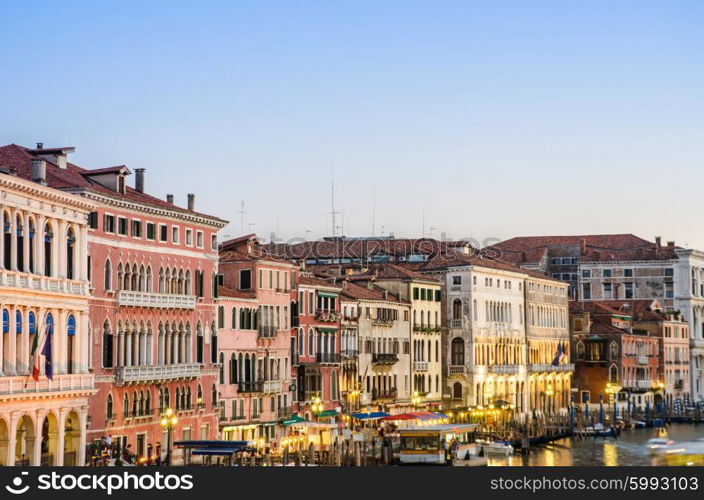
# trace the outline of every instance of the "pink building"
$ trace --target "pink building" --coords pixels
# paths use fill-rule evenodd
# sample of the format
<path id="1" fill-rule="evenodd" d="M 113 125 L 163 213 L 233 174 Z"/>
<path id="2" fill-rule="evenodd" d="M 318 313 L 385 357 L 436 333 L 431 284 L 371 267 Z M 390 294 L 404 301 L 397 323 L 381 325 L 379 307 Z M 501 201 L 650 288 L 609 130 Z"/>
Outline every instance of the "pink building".
<path id="1" fill-rule="evenodd" d="M 215 438 L 217 431 L 216 391 L 217 347 L 215 308 L 217 257 L 216 233 L 227 221 L 194 211 L 194 196 L 189 194 L 187 209 L 175 205 L 171 194 L 163 201 L 144 192 L 144 169 L 137 169 L 134 189 L 126 185 L 130 170 L 124 166 L 88 170 L 68 162 L 67 155 L 73 147 L 26 153 L 26 172 L 32 172 L 31 159 L 39 157 L 45 160 L 47 185 L 85 198 L 98 207 L 88 215 L 88 248 L 87 263 L 91 297 L 89 306 L 90 342 L 89 370 L 94 373 L 97 392 L 89 399 L 88 422 L 88 441 L 112 434 L 112 443 L 129 444 L 138 457 L 147 456 L 150 445 L 166 444 L 165 433 L 160 424 L 160 415 L 168 408 L 175 410 L 178 421 L 173 432 L 174 439 Z"/>
<path id="2" fill-rule="evenodd" d="M 223 293 L 219 305 L 221 331 L 228 339 L 220 354 L 222 362 L 220 396 L 225 404 L 221 430 L 225 439 L 261 439 L 270 440 L 277 437 L 276 423 L 289 413 L 291 400 L 290 353 L 291 307 L 291 289 L 295 280 L 296 266 L 286 261 L 266 254 L 261 248 L 255 235 L 249 235 L 222 243 L 220 247 L 219 278 Z M 237 310 L 233 326 L 233 308 Z"/>
<path id="3" fill-rule="evenodd" d="M 314 416 L 311 410 L 311 403 L 319 398 L 324 410 L 334 410 L 340 408 L 340 389 L 341 365 L 340 340 L 340 288 L 328 281 L 314 276 L 310 273 L 299 272 L 296 308 L 297 314 L 297 323 L 292 330 L 292 377 L 295 381 L 294 406 L 299 415 L 309 419 Z"/>

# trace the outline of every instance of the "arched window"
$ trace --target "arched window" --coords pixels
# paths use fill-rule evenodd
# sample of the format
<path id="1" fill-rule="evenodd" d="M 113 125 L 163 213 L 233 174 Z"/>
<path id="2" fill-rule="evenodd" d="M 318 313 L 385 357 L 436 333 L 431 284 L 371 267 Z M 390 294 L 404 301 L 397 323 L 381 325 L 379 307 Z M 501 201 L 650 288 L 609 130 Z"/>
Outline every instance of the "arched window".
<path id="1" fill-rule="evenodd" d="M 67 321 L 67 336 L 68 334 L 67 345 L 66 357 L 67 365 L 67 373 L 72 374 L 76 372 L 76 368 L 74 360 L 74 348 L 76 328 L 76 322 L 74 314 L 69 314 Z"/>
<path id="2" fill-rule="evenodd" d="M 220 364 L 219 369 L 219 382 L 221 385 L 224 384 L 224 377 L 225 379 L 224 372 L 224 354 L 220 352 L 219 359 Z"/>
<path id="3" fill-rule="evenodd" d="M 29 327 L 29 334 L 32 335 L 36 334 L 36 318 L 34 312 L 30 311 L 28 315 Z"/>
<path id="4" fill-rule="evenodd" d="M 153 290 L 153 282 L 152 269 L 149 265 L 146 269 L 146 276 L 145 291 L 148 292 L 152 292 Z"/>
<path id="5" fill-rule="evenodd" d="M 75 234 L 72 228 L 67 229 L 66 248 L 67 254 L 66 258 L 67 268 L 67 279 L 75 279 L 75 247 L 76 239 Z"/>
<path id="6" fill-rule="evenodd" d="M 201 385 L 199 384 L 197 388 L 197 403 L 199 407 L 204 407 L 203 400 L 203 394 Z"/>
<path id="7" fill-rule="evenodd" d="M 215 407 L 218 405 L 218 400 L 217 389 L 215 384 L 212 385 L 211 396 L 212 406 Z"/>
<path id="8" fill-rule="evenodd" d="M 53 334 L 53 316 L 51 313 L 47 313 L 46 318 L 46 331 L 49 335 Z"/>
<path id="9" fill-rule="evenodd" d="M 234 307 L 232 308 L 231 317 L 231 327 L 233 330 L 237 329 L 236 323 L 237 317 L 237 311 L 236 307 Z"/>
<path id="10" fill-rule="evenodd" d="M 217 331 L 215 328 L 214 322 L 211 326 L 211 358 L 210 363 L 216 363 L 218 358 L 217 353 L 218 355 L 217 340 Z"/>
<path id="11" fill-rule="evenodd" d="M 455 382 L 453 385 L 453 398 L 456 399 L 461 399 L 463 390 L 462 389 L 462 384 L 459 382 Z"/>
<path id="12" fill-rule="evenodd" d="M 123 417 L 127 418 L 128 416 L 129 418 L 129 397 L 126 391 L 123 397 Z"/>
<path id="13" fill-rule="evenodd" d="M 44 266 L 44 272 L 45 276 L 53 276 L 53 270 L 52 266 L 53 258 L 52 248 L 53 244 L 53 232 L 50 224 L 46 223 L 44 231 L 44 253 L 45 257 Z"/>
<path id="14" fill-rule="evenodd" d="M 113 336 L 111 331 L 109 322 L 106 320 L 103 326 L 103 367 L 108 368 L 113 367 Z"/>
<path id="15" fill-rule="evenodd" d="M 219 306 L 218 309 L 218 328 L 222 330 L 225 326 L 225 313 L 224 306 Z"/>
<path id="16" fill-rule="evenodd" d="M 111 394 L 109 394 L 107 398 L 106 405 L 106 418 L 109 420 L 113 419 L 113 398 Z"/>
<path id="17" fill-rule="evenodd" d="M 105 260 L 104 273 L 104 289 L 107 291 L 112 289 L 112 285 L 111 264 L 110 259 Z"/>
<path id="18" fill-rule="evenodd" d="M 9 333 L 9 325 L 10 317 L 9 312 L 7 309 L 3 309 L 2 315 L 3 327 L 3 333 L 5 334 Z"/>
<path id="19" fill-rule="evenodd" d="M 309 330 L 308 341 L 308 356 L 310 356 L 314 355 L 314 334 L 312 329 Z"/>
<path id="20" fill-rule="evenodd" d="M 196 357 L 196 362 L 202 364 L 203 362 L 203 356 L 204 342 L 202 329 L 199 323 L 197 330 L 197 334 Z"/>
<path id="21" fill-rule="evenodd" d="M 453 301 L 453 305 L 452 309 L 453 313 L 453 316 L 452 316 L 454 320 L 461 320 L 462 318 L 462 301 L 459 299 L 454 299 Z"/>
<path id="22" fill-rule="evenodd" d="M 22 332 L 22 314 L 20 310 L 18 310 L 20 309 L 16 310 L 15 318 L 16 328 L 16 334 L 21 334 Z"/>
<path id="23" fill-rule="evenodd" d="M 331 396 L 330 396 L 332 400 L 336 400 L 338 399 L 337 388 L 337 372 L 333 371 L 330 376 L 330 390 Z"/>
<path id="24" fill-rule="evenodd" d="M 144 407 L 144 411 L 146 415 L 150 415 L 151 413 L 151 391 L 147 389 Z"/>
<path id="25" fill-rule="evenodd" d="M 11 250 L 12 238 L 11 223 L 10 216 L 8 212 L 3 212 L 3 240 L 4 245 L 3 266 L 6 270 L 11 268 Z"/>
<path id="26" fill-rule="evenodd" d="M 229 384 L 233 384 L 237 383 L 237 363 L 236 358 L 234 353 L 231 353 L 231 356 L 229 364 Z"/>
<path id="27" fill-rule="evenodd" d="M 457 337 L 452 340 L 451 347 L 451 365 L 456 366 L 464 365 L 464 343 L 463 339 Z"/>

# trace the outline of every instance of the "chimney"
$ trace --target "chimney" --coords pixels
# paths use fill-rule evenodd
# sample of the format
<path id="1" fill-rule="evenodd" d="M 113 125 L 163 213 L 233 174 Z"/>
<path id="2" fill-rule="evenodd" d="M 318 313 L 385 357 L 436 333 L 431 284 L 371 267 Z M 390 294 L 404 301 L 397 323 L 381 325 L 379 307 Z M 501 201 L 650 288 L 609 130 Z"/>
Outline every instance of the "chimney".
<path id="1" fill-rule="evenodd" d="M 656 248 L 660 248 L 661 246 L 661 241 L 662 241 L 660 236 L 656 236 L 655 239 Z"/>
<path id="2" fill-rule="evenodd" d="M 388 300 L 388 292 L 387 290 L 383 290 L 383 298 L 384 300 Z"/>
<path id="3" fill-rule="evenodd" d="M 191 193 L 190 192 L 187 196 L 188 202 L 187 206 L 189 211 L 194 211 L 195 198 L 195 194 Z"/>
<path id="4" fill-rule="evenodd" d="M 37 142 L 36 145 L 36 149 L 43 149 L 43 142 Z"/>
<path id="5" fill-rule="evenodd" d="M 671 248 L 675 246 L 675 241 L 668 241 L 667 244 L 667 246 Z"/>
<path id="6" fill-rule="evenodd" d="M 135 179 L 135 188 L 137 192 L 143 193 L 144 191 L 144 175 L 145 169 L 143 168 L 136 168 L 135 171 L 136 176 Z"/>
<path id="7" fill-rule="evenodd" d="M 40 158 L 36 158 L 31 160 L 32 168 L 32 181 L 46 186 L 46 161 Z"/>
<path id="8" fill-rule="evenodd" d="M 167 203 L 173 204 L 174 200 L 174 195 L 172 194 L 168 194 L 167 193 L 166 198 Z"/>
<path id="9" fill-rule="evenodd" d="M 582 255 L 586 254 L 587 242 L 585 238 L 584 238 L 582 239 L 581 240 L 581 253 Z"/>

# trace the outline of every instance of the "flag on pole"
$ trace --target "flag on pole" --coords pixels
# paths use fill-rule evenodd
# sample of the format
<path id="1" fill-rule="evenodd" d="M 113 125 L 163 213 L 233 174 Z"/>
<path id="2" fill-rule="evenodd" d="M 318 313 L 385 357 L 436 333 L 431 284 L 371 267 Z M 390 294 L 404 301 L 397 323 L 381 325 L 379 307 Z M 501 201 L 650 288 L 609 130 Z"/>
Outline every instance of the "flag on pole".
<path id="1" fill-rule="evenodd" d="M 32 378 L 36 381 L 38 381 L 40 372 L 39 357 L 38 352 L 37 354 L 39 333 L 35 333 L 34 336 L 31 349 L 32 369 Z"/>
<path id="2" fill-rule="evenodd" d="M 45 374 L 49 380 L 53 380 L 52 350 L 52 336 L 50 331 L 47 333 L 45 342 L 42 350 L 42 354 L 45 358 Z"/>
<path id="3" fill-rule="evenodd" d="M 564 344 L 558 344 L 557 348 L 557 352 L 555 357 L 553 360 L 552 364 L 555 366 L 559 366 L 565 356 L 565 349 L 563 345 Z"/>

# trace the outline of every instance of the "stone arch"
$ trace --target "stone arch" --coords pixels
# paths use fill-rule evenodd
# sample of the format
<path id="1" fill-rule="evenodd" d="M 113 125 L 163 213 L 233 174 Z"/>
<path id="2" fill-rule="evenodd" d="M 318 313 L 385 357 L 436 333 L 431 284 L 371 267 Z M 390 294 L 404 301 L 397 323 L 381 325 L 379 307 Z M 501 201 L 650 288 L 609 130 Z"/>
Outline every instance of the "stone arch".
<path id="1" fill-rule="evenodd" d="M 78 461 L 81 444 L 81 420 L 78 413 L 74 410 L 72 410 L 65 416 L 64 429 L 64 437 L 63 462 L 63 466 L 75 466 L 79 465 Z"/>
<path id="2" fill-rule="evenodd" d="M 17 422 L 15 437 L 16 442 L 15 447 L 15 465 L 39 465 L 34 462 L 34 449 L 36 437 L 36 430 L 34 421 L 29 414 L 24 414 Z"/>

